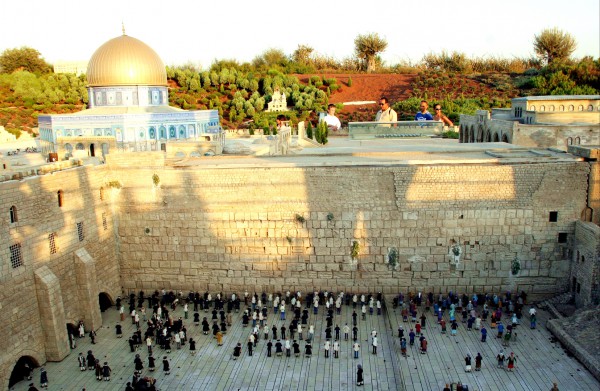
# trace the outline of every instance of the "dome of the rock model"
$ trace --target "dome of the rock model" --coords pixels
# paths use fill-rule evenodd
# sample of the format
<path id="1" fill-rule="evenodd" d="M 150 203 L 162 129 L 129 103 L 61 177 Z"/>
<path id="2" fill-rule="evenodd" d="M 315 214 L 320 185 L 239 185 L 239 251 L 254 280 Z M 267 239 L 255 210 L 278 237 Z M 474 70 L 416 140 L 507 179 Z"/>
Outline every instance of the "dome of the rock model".
<path id="1" fill-rule="evenodd" d="M 143 42 L 127 35 L 123 35 L 108 41 L 98 48 L 90 59 L 87 70 L 87 78 L 89 86 L 93 87 L 104 86 L 121 86 L 142 85 L 163 86 L 167 85 L 166 69 L 164 63 L 155 51 Z"/>

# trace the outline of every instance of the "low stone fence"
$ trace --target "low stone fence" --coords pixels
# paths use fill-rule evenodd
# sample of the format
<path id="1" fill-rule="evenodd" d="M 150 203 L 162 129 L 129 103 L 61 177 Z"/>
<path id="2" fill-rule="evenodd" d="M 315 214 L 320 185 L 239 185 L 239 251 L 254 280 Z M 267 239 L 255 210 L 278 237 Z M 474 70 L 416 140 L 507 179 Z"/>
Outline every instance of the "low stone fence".
<path id="1" fill-rule="evenodd" d="M 571 325 L 564 326 L 564 322 L 567 318 L 561 319 L 552 319 L 547 322 L 547 328 L 584 366 L 591 372 L 596 379 L 600 380 L 600 363 L 597 358 L 584 349 L 580 342 L 573 338 L 567 330 L 571 329 Z M 593 327 L 592 325 L 582 326 L 585 327 Z"/>

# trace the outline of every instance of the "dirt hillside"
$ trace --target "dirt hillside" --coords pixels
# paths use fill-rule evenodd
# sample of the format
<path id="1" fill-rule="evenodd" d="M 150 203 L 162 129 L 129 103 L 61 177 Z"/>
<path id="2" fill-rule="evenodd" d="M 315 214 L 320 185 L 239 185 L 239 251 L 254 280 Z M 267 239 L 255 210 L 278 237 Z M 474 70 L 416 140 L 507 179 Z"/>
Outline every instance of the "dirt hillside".
<path id="1" fill-rule="evenodd" d="M 377 101 L 380 97 L 385 96 L 392 102 L 408 98 L 410 86 L 416 75 L 382 74 L 325 74 L 324 77 L 329 78 L 336 78 L 341 82 L 342 88 L 334 92 L 329 99 L 330 103 L 338 103 L 362 101 Z M 307 83 L 311 75 L 298 75 L 300 81 Z M 352 80 L 352 86 L 348 88 L 348 81 L 350 77 Z"/>

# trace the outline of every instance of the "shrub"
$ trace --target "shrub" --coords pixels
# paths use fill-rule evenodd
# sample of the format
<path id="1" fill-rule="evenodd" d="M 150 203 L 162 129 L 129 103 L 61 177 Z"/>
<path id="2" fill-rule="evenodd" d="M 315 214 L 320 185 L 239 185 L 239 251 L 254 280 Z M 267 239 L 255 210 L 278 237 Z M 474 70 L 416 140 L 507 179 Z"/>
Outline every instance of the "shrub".
<path id="1" fill-rule="evenodd" d="M 313 132 L 312 123 L 309 121 L 307 121 L 306 134 L 307 138 L 312 139 L 313 139 Z"/>

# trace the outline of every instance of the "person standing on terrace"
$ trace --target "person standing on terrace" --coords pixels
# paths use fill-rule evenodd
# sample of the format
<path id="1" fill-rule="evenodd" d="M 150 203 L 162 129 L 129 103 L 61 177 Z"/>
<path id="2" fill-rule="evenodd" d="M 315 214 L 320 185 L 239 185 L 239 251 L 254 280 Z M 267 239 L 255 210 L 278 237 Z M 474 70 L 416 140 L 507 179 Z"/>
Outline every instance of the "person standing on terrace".
<path id="1" fill-rule="evenodd" d="M 444 114 L 442 112 L 441 106 L 440 104 L 436 104 L 435 103 L 434 108 L 435 114 L 434 112 L 433 120 L 443 122 L 444 125 L 450 126 L 454 126 L 453 122 Z"/>
<path id="2" fill-rule="evenodd" d="M 379 101 L 380 110 L 377 112 L 375 120 L 377 122 L 397 122 L 397 113 L 390 107 L 388 99 L 385 97 L 381 97 Z M 387 125 L 381 125 L 389 127 L 391 126 L 388 123 Z"/>
<path id="3" fill-rule="evenodd" d="M 428 105 L 427 101 L 423 100 L 422 100 L 420 104 L 420 110 L 415 116 L 415 120 L 418 121 L 431 121 L 433 120 L 433 116 L 428 111 Z"/>
<path id="4" fill-rule="evenodd" d="M 323 117 L 323 121 L 325 121 L 327 125 L 329 130 L 335 131 L 339 130 L 341 127 L 341 123 L 339 119 L 335 115 L 336 107 L 333 103 L 328 105 L 327 113 L 328 114 Z"/>

